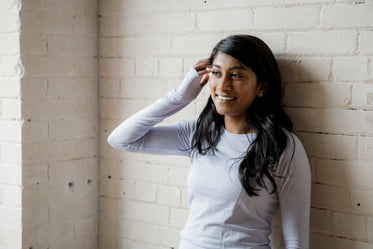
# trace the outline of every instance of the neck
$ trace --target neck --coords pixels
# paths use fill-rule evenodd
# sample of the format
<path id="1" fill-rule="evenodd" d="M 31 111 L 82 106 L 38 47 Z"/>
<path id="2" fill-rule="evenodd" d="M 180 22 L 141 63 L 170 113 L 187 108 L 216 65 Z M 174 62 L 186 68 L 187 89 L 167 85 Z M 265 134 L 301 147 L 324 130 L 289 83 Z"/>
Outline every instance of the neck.
<path id="1" fill-rule="evenodd" d="M 251 129 L 247 130 L 245 130 L 245 121 L 246 117 L 238 117 L 224 116 L 224 120 L 225 128 L 228 132 L 238 134 L 243 134 L 255 132 Z"/>

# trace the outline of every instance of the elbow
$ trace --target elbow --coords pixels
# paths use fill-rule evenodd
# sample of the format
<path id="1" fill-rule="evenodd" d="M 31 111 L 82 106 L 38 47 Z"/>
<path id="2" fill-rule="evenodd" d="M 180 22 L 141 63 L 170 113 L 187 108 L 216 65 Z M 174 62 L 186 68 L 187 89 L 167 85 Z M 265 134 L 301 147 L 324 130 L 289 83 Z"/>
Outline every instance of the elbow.
<path id="1" fill-rule="evenodd" d="M 113 146 L 113 148 L 118 150 L 122 150 L 126 147 L 128 146 L 116 138 L 118 137 L 116 136 L 112 133 L 111 133 L 108 138 L 107 141 L 112 148 Z"/>

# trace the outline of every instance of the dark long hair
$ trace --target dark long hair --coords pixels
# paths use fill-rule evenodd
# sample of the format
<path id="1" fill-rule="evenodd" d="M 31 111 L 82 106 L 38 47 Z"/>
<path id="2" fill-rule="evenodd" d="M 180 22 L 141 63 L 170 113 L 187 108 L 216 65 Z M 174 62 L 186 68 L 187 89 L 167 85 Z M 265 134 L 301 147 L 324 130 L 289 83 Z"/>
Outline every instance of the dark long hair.
<path id="1" fill-rule="evenodd" d="M 251 129 L 255 129 L 256 133 L 256 138 L 247 149 L 246 154 L 242 156 L 242 160 L 239 167 L 239 177 L 243 187 L 250 196 L 256 196 L 258 191 L 262 188 L 266 188 L 268 192 L 274 193 L 276 189 L 276 185 L 273 172 L 276 170 L 277 163 L 287 144 L 287 137 L 285 130 L 292 131 L 292 123 L 287 115 L 284 111 L 281 104 L 282 94 L 282 85 L 276 59 L 270 49 L 263 41 L 256 37 L 248 35 L 234 35 L 226 38 L 219 42 L 212 51 L 210 58 L 211 65 L 219 51 L 235 58 L 251 69 L 257 75 L 258 82 L 265 82 L 269 84 L 265 94 L 262 98 L 257 97 L 249 108 L 245 123 L 246 133 Z M 224 116 L 217 113 L 216 108 L 210 95 L 207 104 L 201 113 L 197 121 L 197 127 L 192 140 L 192 149 L 197 149 L 200 154 L 205 154 L 209 151 L 215 152 L 224 124 Z M 272 188 L 266 185 L 265 178 L 269 180 L 272 185 Z"/>

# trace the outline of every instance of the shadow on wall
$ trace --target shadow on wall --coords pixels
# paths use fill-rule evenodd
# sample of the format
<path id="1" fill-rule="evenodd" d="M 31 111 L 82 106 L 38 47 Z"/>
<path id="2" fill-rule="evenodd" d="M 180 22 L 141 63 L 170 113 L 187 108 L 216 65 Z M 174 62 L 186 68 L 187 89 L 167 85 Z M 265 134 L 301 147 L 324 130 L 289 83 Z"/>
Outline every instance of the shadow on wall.
<path id="1" fill-rule="evenodd" d="M 357 175 L 362 176 L 354 171 L 362 171 L 357 165 L 358 153 L 358 138 L 353 130 L 346 123 L 352 122 L 346 116 L 346 112 L 349 112 L 351 104 L 352 87 L 347 84 L 340 84 L 333 82 L 331 73 L 332 67 L 331 61 L 327 59 L 318 59 L 312 62 L 310 67 L 310 61 L 303 61 L 299 59 L 279 58 L 278 61 L 284 88 L 283 104 L 294 125 L 294 132 L 301 140 L 309 157 L 312 173 L 312 189 L 310 227 L 310 248 L 321 248 L 327 245 L 329 249 L 339 248 L 343 245 L 355 246 L 353 239 L 364 240 L 368 237 L 366 229 L 368 221 L 360 218 L 358 209 L 361 205 L 353 193 L 356 186 Z M 283 248 L 279 216 L 274 222 L 274 232 L 272 236 L 274 248 Z M 324 73 L 314 70 L 318 61 L 326 66 Z M 360 232 L 355 232 L 351 230 L 356 229 Z"/>

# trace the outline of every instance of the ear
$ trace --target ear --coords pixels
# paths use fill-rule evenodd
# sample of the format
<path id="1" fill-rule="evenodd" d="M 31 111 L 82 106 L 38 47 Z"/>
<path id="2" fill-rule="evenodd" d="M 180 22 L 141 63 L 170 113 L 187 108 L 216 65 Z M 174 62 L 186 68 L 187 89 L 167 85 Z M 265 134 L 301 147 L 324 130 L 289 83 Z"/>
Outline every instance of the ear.
<path id="1" fill-rule="evenodd" d="M 265 94 L 268 88 L 268 83 L 266 82 L 260 82 L 258 85 L 257 94 L 255 94 L 259 97 L 263 97 Z"/>

